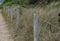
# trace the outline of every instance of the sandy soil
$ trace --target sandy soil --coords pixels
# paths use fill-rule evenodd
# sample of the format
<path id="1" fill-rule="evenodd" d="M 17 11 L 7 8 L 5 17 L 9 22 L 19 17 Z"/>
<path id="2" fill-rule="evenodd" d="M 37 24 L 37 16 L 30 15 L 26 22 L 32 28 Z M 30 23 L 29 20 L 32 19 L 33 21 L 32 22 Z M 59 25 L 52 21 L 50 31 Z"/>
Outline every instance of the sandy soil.
<path id="1" fill-rule="evenodd" d="M 0 41 L 14 41 L 13 38 L 12 39 L 10 32 L 9 34 L 8 25 L 6 24 L 6 20 L 5 22 L 4 18 L 0 12 Z"/>

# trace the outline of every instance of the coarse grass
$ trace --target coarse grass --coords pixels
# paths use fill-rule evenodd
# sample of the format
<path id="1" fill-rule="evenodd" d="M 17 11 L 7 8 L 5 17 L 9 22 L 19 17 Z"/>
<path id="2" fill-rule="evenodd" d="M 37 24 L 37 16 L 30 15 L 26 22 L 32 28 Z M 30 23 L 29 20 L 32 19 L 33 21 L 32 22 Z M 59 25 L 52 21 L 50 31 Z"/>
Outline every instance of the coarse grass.
<path id="1" fill-rule="evenodd" d="M 39 21 L 40 21 L 39 26 L 41 28 L 39 30 L 40 30 L 39 33 L 41 33 L 39 35 L 40 38 L 39 39 L 40 41 L 59 41 L 59 38 L 60 38 L 60 28 L 59 28 L 60 26 L 59 26 L 60 25 L 58 20 L 60 19 L 58 15 L 60 13 L 60 2 L 54 2 L 48 5 L 47 5 L 47 7 L 45 8 L 45 13 L 42 14 L 42 16 L 39 17 Z M 48 23 L 51 23 L 51 25 L 48 24 Z M 44 21 L 46 21 L 45 23 Z M 47 22 L 49 22 L 47 23 Z"/>

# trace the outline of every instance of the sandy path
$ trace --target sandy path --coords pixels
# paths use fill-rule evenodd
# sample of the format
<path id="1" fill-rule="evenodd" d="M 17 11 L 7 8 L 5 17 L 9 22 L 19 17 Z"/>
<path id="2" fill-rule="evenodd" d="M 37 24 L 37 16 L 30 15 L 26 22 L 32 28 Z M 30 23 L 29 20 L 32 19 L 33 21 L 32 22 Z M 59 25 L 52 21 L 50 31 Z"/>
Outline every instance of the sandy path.
<path id="1" fill-rule="evenodd" d="M 0 41 L 14 41 L 10 34 L 9 35 L 8 27 L 1 13 L 0 15 Z"/>

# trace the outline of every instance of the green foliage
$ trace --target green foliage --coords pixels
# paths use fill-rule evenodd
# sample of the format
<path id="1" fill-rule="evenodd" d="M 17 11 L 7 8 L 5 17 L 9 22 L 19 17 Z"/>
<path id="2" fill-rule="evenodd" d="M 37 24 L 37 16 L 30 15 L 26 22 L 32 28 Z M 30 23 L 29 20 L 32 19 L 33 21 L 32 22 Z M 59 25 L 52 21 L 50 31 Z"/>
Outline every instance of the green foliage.
<path id="1" fill-rule="evenodd" d="M 10 2 L 12 4 L 23 4 L 24 0 L 5 0 L 3 4 L 6 4 L 4 3 L 8 4 Z"/>
<path id="2" fill-rule="evenodd" d="M 7 2 L 3 4 L 6 6 L 11 6 L 12 4 L 12 2 Z"/>
<path id="3" fill-rule="evenodd" d="M 60 7 L 60 1 L 58 2 L 52 2 L 49 6 L 48 4 L 46 8 L 51 9 L 58 7 Z"/>
<path id="4" fill-rule="evenodd" d="M 23 4 L 25 0 L 18 0 L 18 4 Z"/>
<path id="5" fill-rule="evenodd" d="M 19 1 L 17 0 L 12 0 L 12 2 L 11 0 L 12 4 L 19 4 Z"/>
<path id="6" fill-rule="evenodd" d="M 29 0 L 29 4 L 34 4 L 39 0 Z"/>
<path id="7" fill-rule="evenodd" d="M 29 4 L 27 5 L 32 4 L 33 4 L 33 5 L 37 3 L 41 4 L 41 5 L 44 4 L 42 5 L 47 4 L 48 4 L 54 1 L 54 2 L 59 1 L 60 1 L 60 0 L 5 0 L 3 4 L 10 4 L 10 5 L 14 4 L 25 5 Z M 37 4 L 37 5 L 38 5 L 39 4 Z"/>
<path id="8" fill-rule="evenodd" d="M 3 4 L 7 2 L 11 2 L 13 0 L 5 0 L 3 3 Z"/>

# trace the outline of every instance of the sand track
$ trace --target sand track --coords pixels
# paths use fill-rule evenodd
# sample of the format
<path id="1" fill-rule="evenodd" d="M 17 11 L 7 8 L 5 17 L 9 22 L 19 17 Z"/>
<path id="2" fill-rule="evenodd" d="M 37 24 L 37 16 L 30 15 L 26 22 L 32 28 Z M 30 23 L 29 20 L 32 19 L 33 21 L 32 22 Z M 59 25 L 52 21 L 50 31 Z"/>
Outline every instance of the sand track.
<path id="1" fill-rule="evenodd" d="M 7 25 L 5 20 L 4 19 L 4 18 L 0 12 L 0 41 L 14 41 L 12 37 L 11 38 L 11 34 L 9 34 L 8 25 Z"/>

